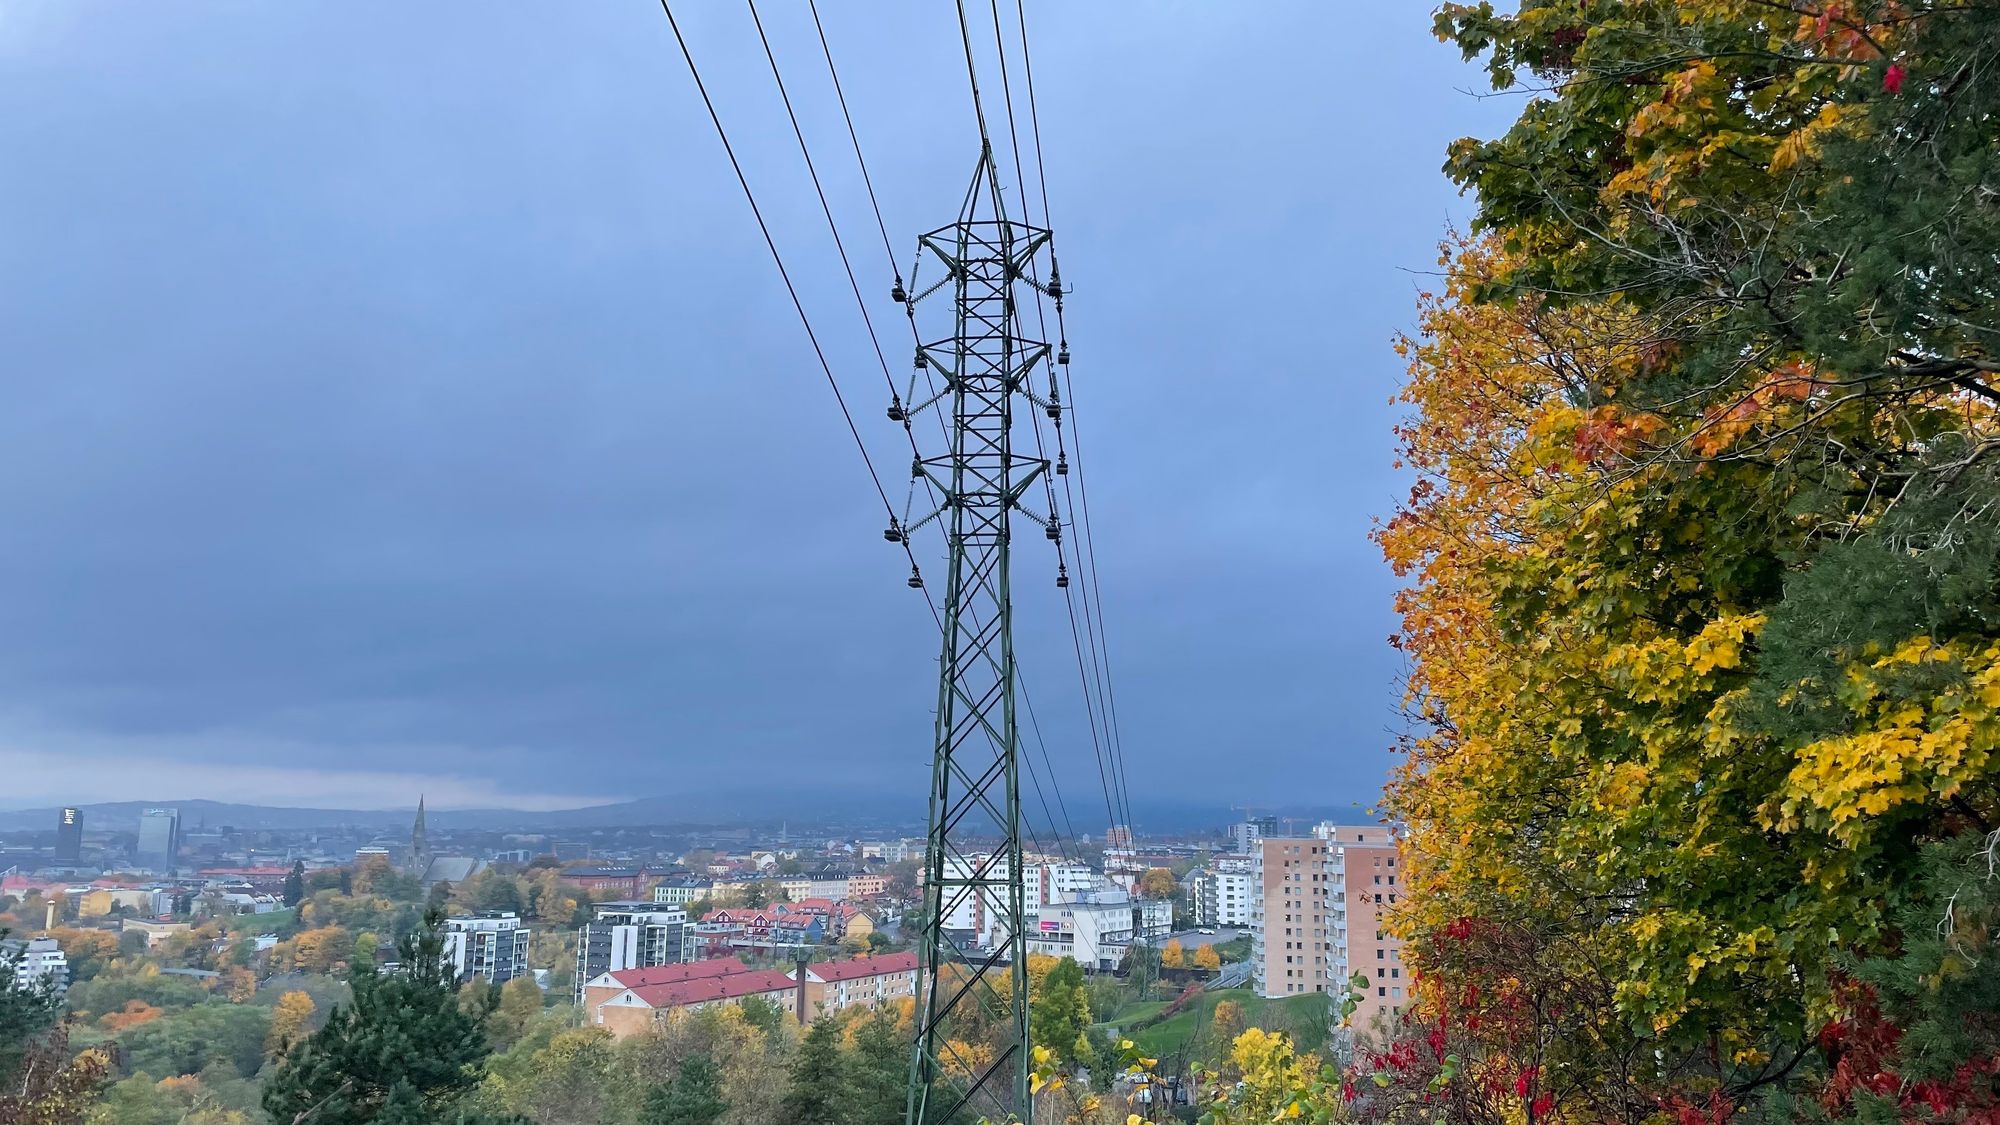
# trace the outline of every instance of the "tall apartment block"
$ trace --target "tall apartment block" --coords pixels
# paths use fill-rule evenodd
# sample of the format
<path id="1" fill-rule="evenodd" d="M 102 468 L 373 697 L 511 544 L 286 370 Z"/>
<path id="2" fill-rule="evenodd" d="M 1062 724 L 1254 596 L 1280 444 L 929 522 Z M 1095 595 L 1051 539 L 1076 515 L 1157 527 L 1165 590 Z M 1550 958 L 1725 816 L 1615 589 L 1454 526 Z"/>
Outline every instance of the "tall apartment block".
<path id="1" fill-rule="evenodd" d="M 1351 1027 L 1365 1032 L 1379 1020 L 1401 1013 L 1411 994 L 1401 943 L 1388 932 L 1386 919 L 1402 891 L 1394 832 L 1386 827 L 1321 824 L 1313 831 L 1328 847 L 1329 888 L 1341 919 L 1336 928 L 1335 959 L 1329 966 L 1330 990 L 1343 993 L 1346 980 L 1358 972 L 1369 980 L 1357 996 L 1359 1004 L 1350 1021 Z"/>
<path id="2" fill-rule="evenodd" d="M 580 930 L 573 988 L 577 1004 L 582 1005 L 586 983 L 603 974 L 628 969 L 657 967 L 691 961 L 695 950 L 685 910 L 644 902 L 608 902 L 594 904 L 592 920 Z"/>
<path id="3" fill-rule="evenodd" d="M 1368 978 L 1350 1025 L 1364 1032 L 1381 1017 L 1398 1013 L 1410 995 L 1401 946 L 1387 931 L 1385 920 L 1400 894 L 1395 838 L 1390 828 L 1333 824 L 1320 824 L 1309 837 L 1263 837 L 1256 841 L 1251 873 L 1252 981 L 1261 996 L 1275 998 L 1312 993 L 1343 995 L 1356 972 Z"/>
<path id="4" fill-rule="evenodd" d="M 1277 998 L 1307 993 L 1326 993 L 1329 983 L 1329 966 L 1334 960 L 1335 922 L 1327 841 L 1318 838 L 1265 836 L 1257 839 L 1252 866 L 1253 983 L 1262 997 Z"/>

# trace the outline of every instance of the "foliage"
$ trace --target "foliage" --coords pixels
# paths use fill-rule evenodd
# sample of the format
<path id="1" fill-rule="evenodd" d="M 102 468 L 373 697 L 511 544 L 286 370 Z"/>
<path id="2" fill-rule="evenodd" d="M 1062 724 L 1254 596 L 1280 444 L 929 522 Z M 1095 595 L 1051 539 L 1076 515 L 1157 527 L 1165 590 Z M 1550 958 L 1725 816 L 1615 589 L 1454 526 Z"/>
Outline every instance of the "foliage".
<path id="1" fill-rule="evenodd" d="M 285 1055 L 292 1045 L 311 1033 L 316 1006 L 311 996 L 304 991 L 292 990 L 284 993 L 273 1007 L 265 1043 L 266 1054 L 274 1058 Z"/>
<path id="2" fill-rule="evenodd" d="M 520 1037 L 531 1020 L 543 1010 L 544 994 L 531 975 L 512 978 L 500 987 L 498 1003 L 489 1027 L 497 1045 L 510 1044 Z"/>
<path id="3" fill-rule="evenodd" d="M 306 896 L 305 863 L 301 859 L 295 861 L 284 882 L 282 894 L 282 901 L 286 907 L 296 907 Z"/>
<path id="4" fill-rule="evenodd" d="M 681 1062 L 671 1082 L 657 1087 L 649 1094 L 640 1125 L 721 1125 L 728 1106 L 723 1100 L 716 1065 L 704 1056 L 692 1055 Z"/>
<path id="5" fill-rule="evenodd" d="M 1537 92 L 1503 137 L 1454 145 L 1447 171 L 1478 194 L 1477 236 L 1446 247 L 1443 292 L 1423 295 L 1421 331 L 1399 345 L 1411 362 L 1401 449 L 1418 482 L 1378 539 L 1408 587 L 1397 642 L 1411 659 L 1409 756 L 1388 801 L 1408 829 L 1406 908 L 1396 919 L 1424 976 L 1418 1013 L 1390 1034 L 1380 1096 L 1476 1119 L 1493 1105 L 1635 1121 L 1662 1109 L 1708 1116 L 1797 1081 L 1830 1055 L 1821 1030 L 1861 1018 L 1845 965 L 1912 946 L 1901 919 L 1928 894 L 1916 875 L 1922 850 L 2000 821 L 2000 479 L 2000 393 L 1987 349 L 2000 325 L 2000 75 L 1990 63 L 2000 12 L 1978 3 L 1527 0 L 1510 16 L 1485 3 L 1444 5 L 1438 33 L 1487 62 L 1496 86 Z"/>
<path id="6" fill-rule="evenodd" d="M 1211 1080 L 1206 1089 L 1202 1125 L 1246 1125 L 1274 1121 L 1329 1122 L 1346 1119 L 1339 1075 L 1313 1055 L 1298 1055 L 1287 1037 L 1252 1027 L 1239 1034 L 1231 1048 L 1228 1073 L 1238 1076 L 1232 1081 Z"/>
<path id="7" fill-rule="evenodd" d="M 1161 967 L 1165 969 L 1180 969 L 1185 967 L 1186 963 L 1185 951 L 1181 942 L 1176 939 L 1168 941 L 1161 951 L 1160 960 Z"/>
<path id="8" fill-rule="evenodd" d="M 135 1026 L 119 1037 L 126 1071 L 166 1077 L 197 1074 L 215 1060 L 227 1061 L 243 1078 L 255 1075 L 264 1062 L 264 1044 L 271 1027 L 271 1013 L 260 1007 L 208 1000 Z"/>
<path id="9" fill-rule="evenodd" d="M 1088 1066 L 1094 1054 L 1088 1034 L 1092 1023 L 1081 966 L 1072 958 L 1064 957 L 1048 968 L 1037 989 L 1031 975 L 1028 1021 L 1031 1045 L 1048 1049 L 1061 1063 L 1069 1066 Z"/>
<path id="10" fill-rule="evenodd" d="M 98 1048 L 86 1049 L 71 1057 L 66 1027 L 57 1026 L 48 1034 L 35 1039 L 23 1052 L 15 1057 L 10 1071 L 0 1072 L 0 1125 L 77 1125 L 84 1121 L 109 1075 L 111 1061 L 108 1052 Z"/>
<path id="11" fill-rule="evenodd" d="M 45 983 L 29 987 L 18 985 L 11 971 L 0 971 L 0 1091 L 8 1088 L 40 1038 L 56 1024 L 59 1002 L 52 986 Z M 0 931 L 0 940 L 6 937 L 6 931 Z"/>
<path id="12" fill-rule="evenodd" d="M 843 1085 L 841 1081 L 840 1028 L 833 1019 L 822 1017 L 810 1026 L 793 1057 L 781 1111 L 783 1120 L 800 1125 L 843 1125 Z"/>
<path id="13" fill-rule="evenodd" d="M 1138 894 L 1142 897 L 1158 899 L 1171 898 L 1176 892 L 1177 886 L 1173 873 L 1167 867 L 1147 868 L 1140 877 L 1137 887 Z"/>
<path id="14" fill-rule="evenodd" d="M 417 1108 L 434 1116 L 452 1114 L 476 1084 L 489 1049 L 480 1019 L 461 1011 L 456 1002 L 456 983 L 444 954 L 441 915 L 431 914 L 421 929 L 398 945 L 401 972 L 388 976 L 366 967 L 354 975 L 352 1004 L 332 1010 L 324 1027 L 290 1049 L 267 1084 L 262 1103 L 272 1116 L 287 1120 L 310 1109 L 320 1125 L 373 1122 Z"/>
<path id="15" fill-rule="evenodd" d="M 1194 968 L 1212 972 L 1221 970 L 1221 959 L 1212 944 L 1204 944 L 1196 949 L 1191 962 Z"/>

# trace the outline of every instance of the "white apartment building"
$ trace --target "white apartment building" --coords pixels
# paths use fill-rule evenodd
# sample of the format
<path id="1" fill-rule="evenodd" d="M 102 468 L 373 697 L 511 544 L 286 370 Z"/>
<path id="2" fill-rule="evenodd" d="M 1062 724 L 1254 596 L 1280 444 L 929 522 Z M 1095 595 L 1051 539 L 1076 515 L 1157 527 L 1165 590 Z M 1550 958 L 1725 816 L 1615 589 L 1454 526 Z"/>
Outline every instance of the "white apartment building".
<path id="1" fill-rule="evenodd" d="M 69 970 L 66 957 L 54 938 L 0 941 L 0 974 L 10 975 L 15 986 L 22 989 L 50 987 L 59 995 L 66 991 L 69 983 Z"/>
<path id="2" fill-rule="evenodd" d="M 518 976 L 529 975 L 529 930 L 513 912 L 488 912 L 472 915 L 447 918 L 444 937 L 446 957 L 460 980 L 480 979 L 495 984 L 501 984 Z"/>
<path id="3" fill-rule="evenodd" d="M 1253 863 L 1249 857 L 1217 856 L 1191 882 L 1191 896 L 1197 918 L 1203 926 L 1251 927 L 1256 896 L 1253 884 Z"/>

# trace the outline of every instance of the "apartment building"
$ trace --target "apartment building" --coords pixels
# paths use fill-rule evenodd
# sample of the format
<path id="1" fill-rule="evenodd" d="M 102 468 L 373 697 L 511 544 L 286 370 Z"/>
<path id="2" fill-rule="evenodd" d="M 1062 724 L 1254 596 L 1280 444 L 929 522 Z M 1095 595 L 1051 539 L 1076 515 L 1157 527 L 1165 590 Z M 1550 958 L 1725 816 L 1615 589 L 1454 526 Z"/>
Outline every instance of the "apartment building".
<path id="1" fill-rule="evenodd" d="M 693 944 L 685 910 L 642 902 L 611 902 L 594 904 L 592 920 L 579 931 L 575 980 L 575 999 L 581 1005 L 585 983 L 603 974 L 620 970 L 678 964 L 692 959 Z"/>
<path id="2" fill-rule="evenodd" d="M 1211 859 L 1206 868 L 1196 873 L 1188 882 L 1190 906 L 1199 926 L 1250 927 L 1256 894 L 1253 886 L 1252 859 L 1241 856 L 1218 856 Z"/>
<path id="3" fill-rule="evenodd" d="M 0 981 L 10 981 L 14 987 L 24 990 L 47 988 L 60 995 L 67 991 L 71 976 L 66 957 L 55 938 L 44 938 L 0 940 Z"/>
<path id="4" fill-rule="evenodd" d="M 486 912 L 447 918 L 444 939 L 446 956 L 461 981 L 479 979 L 494 984 L 502 984 L 518 976 L 528 975 L 529 930 L 513 912 Z"/>
<path id="5" fill-rule="evenodd" d="M 1343 915 L 1337 934 L 1336 958 L 1329 968 L 1330 980 L 1338 987 L 1356 973 L 1369 979 L 1357 995 L 1358 1005 L 1349 1026 L 1364 1032 L 1384 1018 L 1399 1014 L 1412 995 L 1401 942 L 1388 932 L 1387 919 L 1403 889 L 1394 832 L 1386 827 L 1322 824 L 1314 832 L 1328 844 L 1334 895 Z"/>
<path id="6" fill-rule="evenodd" d="M 1264 837 L 1257 839 L 1252 865 L 1253 983 L 1262 997 L 1273 998 L 1328 991 L 1330 965 L 1335 961 L 1338 921 L 1334 915 L 1328 841 L 1315 837 Z"/>

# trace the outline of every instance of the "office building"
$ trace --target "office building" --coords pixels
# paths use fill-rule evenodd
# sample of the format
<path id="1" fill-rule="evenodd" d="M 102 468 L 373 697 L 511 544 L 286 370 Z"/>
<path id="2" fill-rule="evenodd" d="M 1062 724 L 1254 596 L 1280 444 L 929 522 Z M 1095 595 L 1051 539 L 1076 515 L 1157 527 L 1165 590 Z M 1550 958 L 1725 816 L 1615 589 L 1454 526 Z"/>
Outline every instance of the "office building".
<path id="1" fill-rule="evenodd" d="M 58 865 L 73 865 L 80 863 L 83 830 L 81 809 L 73 807 L 66 807 L 60 810 L 54 859 Z"/>
<path id="2" fill-rule="evenodd" d="M 447 918 L 444 938 L 446 956 L 461 981 L 477 979 L 499 985 L 517 976 L 528 975 L 529 930 L 513 912 L 485 912 L 477 914 Z"/>
<path id="3" fill-rule="evenodd" d="M 575 985 L 576 1001 L 582 1005 L 585 983 L 603 974 L 635 968 L 650 968 L 692 961 L 693 948 L 685 910 L 641 902 L 609 902 L 595 904 L 593 919 L 579 931 Z"/>
<path id="4" fill-rule="evenodd" d="M 144 810 L 141 815 L 135 858 L 140 865 L 157 870 L 171 871 L 176 864 L 180 845 L 180 817 L 177 809 L 156 808 Z"/>

